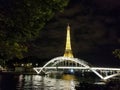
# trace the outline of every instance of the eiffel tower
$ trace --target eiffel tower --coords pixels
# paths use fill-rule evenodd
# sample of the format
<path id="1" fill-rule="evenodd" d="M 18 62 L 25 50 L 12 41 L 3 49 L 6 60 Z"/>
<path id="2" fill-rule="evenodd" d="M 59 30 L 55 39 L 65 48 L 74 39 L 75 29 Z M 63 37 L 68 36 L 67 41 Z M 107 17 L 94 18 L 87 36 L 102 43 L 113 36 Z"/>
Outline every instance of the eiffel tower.
<path id="1" fill-rule="evenodd" d="M 73 55 L 71 45 L 70 32 L 70 27 L 68 23 L 67 30 L 66 41 L 66 45 L 64 55 L 64 57 L 68 57 L 73 58 Z"/>

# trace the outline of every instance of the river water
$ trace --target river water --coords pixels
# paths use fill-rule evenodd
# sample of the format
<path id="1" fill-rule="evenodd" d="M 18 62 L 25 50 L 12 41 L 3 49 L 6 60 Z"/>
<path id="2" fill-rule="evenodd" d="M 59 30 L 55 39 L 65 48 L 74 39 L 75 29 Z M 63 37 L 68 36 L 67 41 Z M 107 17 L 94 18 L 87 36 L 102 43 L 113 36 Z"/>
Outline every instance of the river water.
<path id="1" fill-rule="evenodd" d="M 24 75 L 20 74 L 22 75 L 10 74 L 4 74 L 0 75 L 0 90 L 91 90 L 93 89 L 85 88 L 84 89 L 79 86 L 80 84 L 79 85 L 79 80 L 77 80 L 77 78 L 73 75 L 64 75 L 58 79 L 56 76 L 52 77 L 52 78 L 47 76 L 33 75 Z M 104 86 L 102 86 L 96 89 L 95 88 L 92 90 L 120 90 L 120 88 L 116 87 L 118 88 L 106 89 L 101 88 Z M 87 85 L 86 87 L 88 87 Z"/>
<path id="2" fill-rule="evenodd" d="M 34 75 L 17 75 L 9 74 L 11 75 L 5 74 L 4 75 L 0 75 L 0 90 L 75 90 L 75 84 L 77 84 L 77 80 L 76 82 L 74 76 L 69 75 L 65 76 L 67 77 L 63 76 L 63 79 L 51 78 L 46 76 Z"/>

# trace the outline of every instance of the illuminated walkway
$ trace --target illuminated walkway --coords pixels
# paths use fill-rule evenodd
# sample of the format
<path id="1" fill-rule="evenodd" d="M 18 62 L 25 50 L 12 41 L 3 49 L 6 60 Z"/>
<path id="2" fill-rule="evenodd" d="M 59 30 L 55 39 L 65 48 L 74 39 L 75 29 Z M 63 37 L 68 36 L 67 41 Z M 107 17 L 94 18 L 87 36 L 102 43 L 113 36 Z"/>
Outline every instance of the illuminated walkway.
<path id="1" fill-rule="evenodd" d="M 93 67 L 88 64 L 90 63 L 88 63 L 83 60 L 76 58 L 72 58 L 66 57 L 60 56 L 62 57 L 57 57 L 52 59 L 46 63 L 43 67 L 38 67 L 32 68 L 37 72 L 35 73 L 40 74 L 42 72 L 47 73 L 47 71 L 52 69 L 53 70 L 57 70 L 62 69 L 60 70 L 67 69 L 74 69 L 81 70 L 89 72 L 93 72 L 94 73 L 99 77 L 104 80 L 106 80 L 110 78 L 112 78 L 116 76 L 119 76 L 120 74 L 120 68 L 111 68 L 97 67 Z M 63 66 L 65 62 L 66 63 L 69 62 L 67 63 L 71 62 L 72 64 L 73 65 L 69 64 L 67 66 Z"/>

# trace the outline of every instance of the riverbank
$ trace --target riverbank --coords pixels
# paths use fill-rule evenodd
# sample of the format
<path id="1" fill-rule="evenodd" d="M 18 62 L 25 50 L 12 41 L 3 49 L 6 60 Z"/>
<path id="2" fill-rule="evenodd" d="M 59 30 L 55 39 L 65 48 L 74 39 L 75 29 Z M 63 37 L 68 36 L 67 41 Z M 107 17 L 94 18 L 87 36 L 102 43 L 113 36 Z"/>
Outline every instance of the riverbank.
<path id="1" fill-rule="evenodd" d="M 27 75 L 37 75 L 36 72 L 21 72 L 9 71 L 2 71 L 1 70 L 0 75 L 9 74 L 15 74 L 22 75 L 20 74 Z"/>

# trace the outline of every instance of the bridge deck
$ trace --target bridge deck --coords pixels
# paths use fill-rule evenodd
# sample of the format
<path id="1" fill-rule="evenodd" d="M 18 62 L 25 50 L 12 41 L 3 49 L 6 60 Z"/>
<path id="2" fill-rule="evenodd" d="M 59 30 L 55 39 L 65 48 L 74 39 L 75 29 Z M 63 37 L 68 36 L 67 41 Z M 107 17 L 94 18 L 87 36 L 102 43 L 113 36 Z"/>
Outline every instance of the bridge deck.
<path id="1" fill-rule="evenodd" d="M 86 69 L 99 70 L 107 70 L 116 71 L 120 71 L 120 68 L 109 68 L 97 67 L 45 67 L 43 68 L 50 69 Z M 37 68 L 41 69 L 43 67 L 34 67 Z"/>

